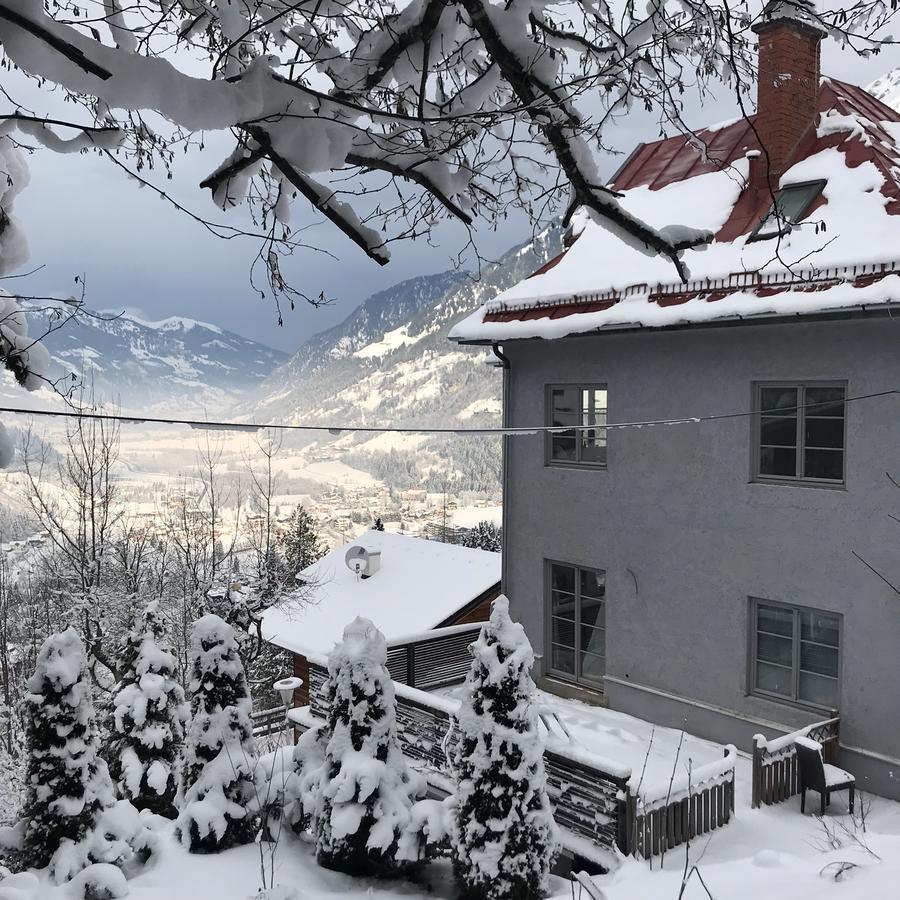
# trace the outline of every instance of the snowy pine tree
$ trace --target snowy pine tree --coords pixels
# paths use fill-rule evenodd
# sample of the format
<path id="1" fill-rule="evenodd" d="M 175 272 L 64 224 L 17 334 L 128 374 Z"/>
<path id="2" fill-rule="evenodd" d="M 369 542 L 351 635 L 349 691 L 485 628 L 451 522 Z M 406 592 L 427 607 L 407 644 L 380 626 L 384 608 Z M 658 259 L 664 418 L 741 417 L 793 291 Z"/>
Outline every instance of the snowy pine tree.
<path id="1" fill-rule="evenodd" d="M 103 811 L 114 804 L 113 790 L 106 765 L 98 754 L 98 741 L 85 651 L 77 632 L 70 628 L 61 634 L 53 634 L 44 641 L 25 697 L 27 738 L 26 794 L 23 812 L 25 827 L 22 861 L 26 866 L 39 868 L 49 865 L 63 841 L 79 842 L 88 835 Z"/>
<path id="2" fill-rule="evenodd" d="M 177 827 L 182 843 L 194 853 L 215 852 L 254 840 L 256 825 L 254 775 L 256 752 L 252 732 L 251 705 L 245 674 L 232 628 L 218 616 L 207 615 L 194 622 L 191 633 L 190 662 L 191 721 L 184 746 L 182 776 L 184 800 Z"/>
<path id="3" fill-rule="evenodd" d="M 460 542 L 462 546 L 494 552 L 502 552 L 502 530 L 489 520 L 481 520 L 461 538 Z"/>
<path id="4" fill-rule="evenodd" d="M 122 676 L 113 700 L 113 718 L 111 738 L 107 759 L 118 796 L 131 801 L 137 807 L 172 818 L 178 814 L 174 803 L 178 786 L 177 761 L 184 735 L 184 727 L 187 716 L 183 689 L 175 679 L 176 661 L 165 644 L 165 630 L 157 601 L 151 601 L 127 637 L 120 660 Z"/>
<path id="5" fill-rule="evenodd" d="M 494 601 L 490 620 L 482 629 L 479 639 L 471 645 L 473 660 L 459 714 L 460 739 L 454 758 L 458 803 L 452 838 L 455 873 L 464 896 L 501 900 L 518 900 L 539 895 L 546 889 L 548 872 L 557 848 L 557 833 L 546 791 L 542 740 L 533 696 L 534 686 L 529 673 L 534 661 L 533 652 L 522 626 L 510 620 L 507 597 L 501 596 Z"/>
<path id="6" fill-rule="evenodd" d="M 410 808 L 422 790 L 422 780 L 408 769 L 396 736 L 394 685 L 386 668 L 387 648 L 383 634 L 368 620 L 358 617 L 344 629 L 343 639 L 329 655 L 326 691 L 329 712 L 325 734 L 324 761 L 319 779 L 313 779 L 317 796 L 314 817 L 318 862 L 325 867 L 356 875 L 393 876 L 408 868 L 411 862 L 398 859 L 398 844 L 410 820 Z"/>
<path id="7" fill-rule="evenodd" d="M 291 578 L 325 555 L 326 549 L 320 541 L 315 521 L 302 506 L 298 506 L 294 511 L 284 531 L 279 535 L 278 542 L 279 547 L 284 556 Z"/>

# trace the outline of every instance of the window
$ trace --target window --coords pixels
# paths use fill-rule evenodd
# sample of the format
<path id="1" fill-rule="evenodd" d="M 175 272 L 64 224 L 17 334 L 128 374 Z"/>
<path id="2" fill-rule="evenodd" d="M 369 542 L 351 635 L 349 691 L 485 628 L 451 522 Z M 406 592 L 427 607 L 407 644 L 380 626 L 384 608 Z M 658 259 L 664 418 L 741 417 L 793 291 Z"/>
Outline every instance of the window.
<path id="1" fill-rule="evenodd" d="M 549 567 L 550 669 L 553 673 L 581 681 L 600 683 L 605 673 L 606 662 L 605 643 L 605 572 L 563 564 L 551 563 Z"/>
<path id="2" fill-rule="evenodd" d="M 839 704 L 840 639 L 840 616 L 802 607 L 795 607 L 753 599 L 751 615 L 753 623 L 752 672 L 752 687 L 754 692 L 816 707 L 835 709 Z"/>
<path id="3" fill-rule="evenodd" d="M 607 389 L 605 385 L 563 385 L 549 387 L 547 420 L 550 426 L 589 426 L 558 432 L 547 432 L 547 457 L 549 462 L 572 465 L 606 466 L 606 456 Z"/>
<path id="4" fill-rule="evenodd" d="M 823 179 L 784 187 L 778 192 L 775 204 L 769 210 L 748 238 L 748 242 L 774 238 L 787 233 L 801 220 L 821 193 L 826 183 Z"/>
<path id="5" fill-rule="evenodd" d="M 844 479 L 845 423 L 845 386 L 835 384 L 790 384 L 776 385 L 762 384 L 757 386 L 756 409 L 758 415 L 756 476 L 767 480 L 842 483 Z"/>

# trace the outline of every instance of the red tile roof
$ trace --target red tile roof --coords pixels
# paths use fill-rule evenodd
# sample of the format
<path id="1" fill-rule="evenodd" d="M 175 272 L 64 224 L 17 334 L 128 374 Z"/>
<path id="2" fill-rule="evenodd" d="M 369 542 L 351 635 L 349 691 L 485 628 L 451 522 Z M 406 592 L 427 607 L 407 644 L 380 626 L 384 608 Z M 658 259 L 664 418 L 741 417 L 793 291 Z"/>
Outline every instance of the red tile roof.
<path id="1" fill-rule="evenodd" d="M 838 148 L 845 155 L 847 167 L 854 168 L 866 161 L 873 163 L 885 177 L 881 191 L 887 199 L 886 212 L 893 215 L 900 213 L 900 147 L 880 122 L 900 122 L 900 115 L 860 87 L 825 78 L 819 89 L 819 129 L 811 128 L 798 145 L 790 166 L 828 148 Z M 760 150 L 754 127 L 754 116 L 711 129 L 703 129 L 688 138 L 682 135 L 639 146 L 612 180 L 613 188 L 624 191 L 645 186 L 655 190 L 699 175 L 719 171 L 744 159 L 749 151 Z M 757 273 L 737 273 L 717 283 L 689 284 L 650 294 L 651 299 L 662 306 L 681 304 L 693 299 L 715 300 L 751 288 L 761 296 L 797 288 L 797 278 L 762 276 Z M 485 311 L 484 323 L 555 319 L 609 309 L 628 293 L 628 289 L 575 297 Z M 715 239 L 720 242 L 732 241 L 753 229 L 772 204 L 770 192 L 749 187 L 744 190 Z M 840 277 L 855 284 L 860 277 L 879 279 L 897 270 L 888 263 L 875 276 L 867 269 L 845 268 Z M 828 114 L 855 119 L 854 131 L 828 131 Z M 566 249 L 534 274 L 547 272 L 565 257 Z M 823 281 L 813 277 L 808 290 L 823 290 Z"/>

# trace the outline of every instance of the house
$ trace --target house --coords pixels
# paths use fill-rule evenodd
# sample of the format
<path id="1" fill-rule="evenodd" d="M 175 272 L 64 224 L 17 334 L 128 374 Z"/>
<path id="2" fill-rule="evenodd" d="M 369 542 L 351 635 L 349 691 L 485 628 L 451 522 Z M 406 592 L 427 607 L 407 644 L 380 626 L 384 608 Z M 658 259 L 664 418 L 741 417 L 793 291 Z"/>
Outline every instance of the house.
<path id="1" fill-rule="evenodd" d="M 428 644 L 431 632 L 442 635 L 441 651 L 458 650 L 454 643 L 472 641 L 472 631 L 455 627 L 484 621 L 489 617 L 491 601 L 500 593 L 500 554 L 395 534 L 370 530 L 348 545 L 334 549 L 297 575 L 300 586 L 288 599 L 263 613 L 262 638 L 294 654 L 293 674 L 305 680 L 295 699 L 298 706 L 308 704 L 310 682 L 308 656 L 325 656 L 341 638 L 344 627 L 359 615 L 372 620 L 385 635 L 389 648 L 389 667 L 395 679 L 409 684 L 416 676 L 408 671 L 412 651 L 406 645 Z M 368 572 L 355 566 L 358 559 L 378 559 Z M 468 664 L 465 654 L 456 653 L 454 659 Z"/>
<path id="2" fill-rule="evenodd" d="M 628 244 L 582 214 L 563 254 L 456 325 L 450 336 L 459 342 L 492 345 L 504 368 L 504 423 L 506 427 L 555 426 L 557 431 L 505 437 L 503 586 L 539 657 L 536 674 L 540 686 L 749 749 L 755 732 L 770 736 L 840 715 L 840 761 L 866 790 L 900 799 L 900 716 L 896 711 L 900 674 L 900 533 L 892 519 L 900 509 L 900 362 L 900 116 L 858 87 L 819 76 L 821 31 L 801 5 L 770 3 L 758 24 L 759 80 L 756 115 L 638 147 L 611 181 L 626 208 L 657 227 L 678 224 L 713 233 L 709 247 L 683 252 L 690 280 L 680 282 L 670 262 Z M 669 423 L 606 429 L 609 423 Z"/>

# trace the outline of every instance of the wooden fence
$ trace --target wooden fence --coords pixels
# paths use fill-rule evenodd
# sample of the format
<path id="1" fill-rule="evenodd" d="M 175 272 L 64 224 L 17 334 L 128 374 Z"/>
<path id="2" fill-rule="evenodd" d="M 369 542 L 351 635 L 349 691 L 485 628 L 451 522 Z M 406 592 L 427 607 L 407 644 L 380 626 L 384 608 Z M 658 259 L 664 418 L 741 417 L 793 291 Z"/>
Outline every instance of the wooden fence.
<path id="1" fill-rule="evenodd" d="M 822 744 L 824 762 L 836 763 L 839 740 L 839 716 L 827 720 L 812 724 L 799 730 L 770 741 L 760 734 L 755 735 L 752 759 L 752 786 L 751 807 L 756 808 L 762 805 L 773 805 L 784 801 L 797 794 L 799 789 L 799 774 L 795 742 L 798 737 L 807 737 Z"/>
<path id="2" fill-rule="evenodd" d="M 697 769 L 689 781 L 682 775 L 657 792 L 661 798 L 653 800 L 645 791 L 637 798 L 629 789 L 630 768 L 600 757 L 549 734 L 544 756 L 549 796 L 554 808 L 554 816 L 563 833 L 563 844 L 580 855 L 590 855 L 591 848 L 601 855 L 613 851 L 649 857 L 728 823 L 734 809 L 734 765 L 737 753 L 730 746 L 722 760 Z M 454 723 L 458 702 L 399 683 L 395 685 L 397 729 L 402 749 L 432 786 L 447 792 L 453 788 L 450 758 L 459 736 Z M 323 660 L 310 660 L 310 708 L 311 717 L 320 721 L 328 715 L 324 689 L 327 673 Z"/>
<path id="3" fill-rule="evenodd" d="M 713 831 L 729 822 L 734 810 L 735 795 L 734 784 L 734 769 L 737 753 L 733 746 L 727 746 L 722 761 L 709 764 L 692 772 L 689 778 L 682 776 L 674 780 L 662 791 L 657 791 L 658 799 L 651 800 L 652 793 L 637 797 L 629 793 L 626 814 L 626 852 L 630 855 L 649 858 L 685 843 L 700 835 Z"/>
<path id="4" fill-rule="evenodd" d="M 253 733 L 255 737 L 266 736 L 270 736 L 277 733 L 285 728 L 285 717 L 286 711 L 283 705 L 279 707 L 256 711 L 251 714 Z"/>

